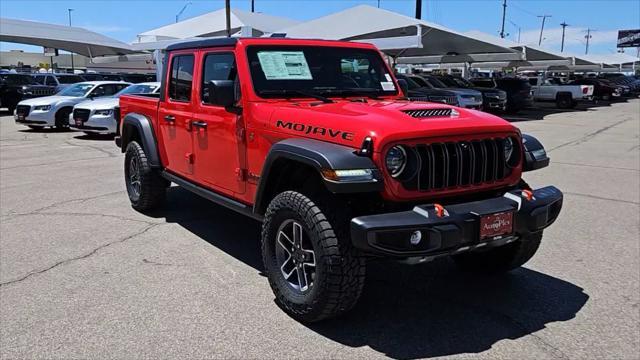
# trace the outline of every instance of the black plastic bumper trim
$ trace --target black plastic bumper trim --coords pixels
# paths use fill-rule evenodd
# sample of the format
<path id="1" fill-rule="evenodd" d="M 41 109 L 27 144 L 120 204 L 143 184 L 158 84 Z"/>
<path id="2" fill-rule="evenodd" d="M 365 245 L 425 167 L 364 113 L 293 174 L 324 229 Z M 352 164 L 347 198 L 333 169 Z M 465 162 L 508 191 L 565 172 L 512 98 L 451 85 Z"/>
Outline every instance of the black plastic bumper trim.
<path id="1" fill-rule="evenodd" d="M 480 247 L 501 245 L 528 234 L 538 232 L 552 224 L 557 218 L 562 207 L 563 193 L 552 185 L 533 191 L 533 199 L 527 200 L 523 195 L 521 190 L 514 190 L 500 197 L 472 202 L 446 206 L 448 216 L 438 217 L 433 204 L 416 206 L 413 210 L 400 212 L 357 217 L 351 220 L 351 239 L 354 246 L 359 249 L 371 254 L 400 257 L 427 256 L 450 253 Z M 480 240 L 480 216 L 509 211 L 513 211 L 513 233 L 491 239 Z M 409 241 L 412 231 L 421 231 L 422 239 L 418 245 L 411 245 Z"/>

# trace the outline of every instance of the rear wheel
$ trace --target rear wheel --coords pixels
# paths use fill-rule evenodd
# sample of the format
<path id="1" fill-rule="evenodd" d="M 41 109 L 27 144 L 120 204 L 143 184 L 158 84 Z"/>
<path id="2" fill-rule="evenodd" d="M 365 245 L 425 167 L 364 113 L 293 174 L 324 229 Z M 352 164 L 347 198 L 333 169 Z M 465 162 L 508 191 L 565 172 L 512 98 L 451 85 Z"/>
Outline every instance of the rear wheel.
<path id="1" fill-rule="evenodd" d="M 561 109 L 569 109 L 573 108 L 577 105 L 576 104 L 572 97 L 572 93 L 558 93 L 556 96 L 556 106 Z"/>
<path id="2" fill-rule="evenodd" d="M 143 149 L 136 141 L 132 141 L 127 145 L 124 166 L 125 180 L 127 191 L 132 207 L 140 212 L 144 212 L 152 210 L 162 205 L 166 197 L 166 189 L 169 185 L 168 181 L 161 177 L 158 171 L 151 168 L 146 155 Z"/>
<path id="3" fill-rule="evenodd" d="M 364 284 L 365 268 L 364 260 L 351 245 L 341 222 L 330 222 L 318 206 L 303 194 L 292 191 L 287 191 L 278 195 L 272 200 L 267 209 L 262 230 L 262 255 L 266 273 L 278 304 L 291 316 L 305 322 L 313 322 L 340 315 L 353 307 L 359 298 Z"/>
<path id="4" fill-rule="evenodd" d="M 452 256 L 453 259 L 460 268 L 470 271 L 484 273 L 497 273 L 506 272 L 520 267 L 533 257 L 539 247 L 542 237 L 542 232 L 531 234 L 511 243 L 490 250 L 479 252 L 473 252 Z"/>

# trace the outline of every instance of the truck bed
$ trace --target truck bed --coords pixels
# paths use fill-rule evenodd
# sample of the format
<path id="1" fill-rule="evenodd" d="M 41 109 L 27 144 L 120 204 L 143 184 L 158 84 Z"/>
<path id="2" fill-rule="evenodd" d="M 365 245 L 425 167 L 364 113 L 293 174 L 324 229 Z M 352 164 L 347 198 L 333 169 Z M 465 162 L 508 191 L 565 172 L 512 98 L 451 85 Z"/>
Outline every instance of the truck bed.
<path id="1" fill-rule="evenodd" d="M 129 113 L 133 112 L 144 115 L 150 119 L 154 124 L 156 120 L 159 102 L 159 94 L 137 94 L 133 95 L 124 95 L 119 98 L 120 110 L 120 119 L 122 119 Z"/>

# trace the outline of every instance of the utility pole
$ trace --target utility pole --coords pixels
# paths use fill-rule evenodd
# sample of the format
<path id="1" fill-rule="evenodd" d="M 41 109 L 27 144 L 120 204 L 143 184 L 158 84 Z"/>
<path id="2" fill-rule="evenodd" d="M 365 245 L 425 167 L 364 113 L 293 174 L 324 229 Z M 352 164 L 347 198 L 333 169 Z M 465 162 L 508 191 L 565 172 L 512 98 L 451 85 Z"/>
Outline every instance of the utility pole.
<path id="1" fill-rule="evenodd" d="M 540 29 L 539 44 L 538 44 L 540 47 L 542 40 L 543 33 L 545 22 L 547 17 L 553 17 L 550 15 L 539 15 L 538 18 L 542 18 L 541 31 Z"/>
<path id="2" fill-rule="evenodd" d="M 192 2 L 187 2 L 183 7 L 175 16 L 175 22 L 176 24 L 179 20 L 179 18 L 183 13 L 189 5 L 192 5 Z"/>
<path id="3" fill-rule="evenodd" d="M 564 47 L 565 33 L 565 29 L 568 25 L 569 26 L 566 22 L 564 22 L 560 24 L 562 27 L 562 33 L 561 48 L 561 52 L 563 52 Z"/>
<path id="4" fill-rule="evenodd" d="M 230 0 L 225 0 L 226 20 L 226 27 L 227 37 L 231 37 L 231 33 L 230 10 Z"/>
<path id="5" fill-rule="evenodd" d="M 255 11 L 255 0 L 251 0 L 251 12 L 254 13 Z"/>
<path id="6" fill-rule="evenodd" d="M 416 0 L 415 13 L 415 18 L 417 19 L 421 19 L 422 11 L 422 0 Z"/>
<path id="7" fill-rule="evenodd" d="M 377 8 L 380 8 L 380 0 L 377 0 Z"/>
<path id="8" fill-rule="evenodd" d="M 73 52 L 70 52 L 71 56 L 71 61 L 72 73 L 75 73 L 74 64 L 74 56 Z M 71 12 L 75 9 L 68 8 L 68 14 L 69 24 L 70 28 L 72 26 L 71 17 Z M 52 72 L 53 74 L 53 69 Z"/>
<path id="9" fill-rule="evenodd" d="M 586 41 L 585 55 L 587 55 L 589 50 L 589 41 L 592 36 L 590 34 L 593 29 L 588 28 L 586 31 L 587 31 L 587 34 L 585 35 Z"/>
<path id="10" fill-rule="evenodd" d="M 506 11 L 507 5 L 507 0 L 503 0 L 503 5 L 502 3 L 503 10 L 502 19 L 502 23 L 500 35 L 501 38 L 505 38 L 504 28 L 505 24 Z"/>

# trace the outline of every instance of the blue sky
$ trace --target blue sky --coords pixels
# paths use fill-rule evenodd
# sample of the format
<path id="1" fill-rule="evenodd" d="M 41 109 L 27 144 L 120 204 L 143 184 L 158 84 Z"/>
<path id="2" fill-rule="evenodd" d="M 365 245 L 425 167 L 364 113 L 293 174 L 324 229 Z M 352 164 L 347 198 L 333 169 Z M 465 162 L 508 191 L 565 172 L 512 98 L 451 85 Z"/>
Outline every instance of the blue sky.
<path id="1" fill-rule="evenodd" d="M 584 54 L 586 28 L 593 29 L 589 54 L 607 54 L 615 52 L 617 29 L 640 29 L 640 0 L 507 0 L 507 20 L 505 26 L 511 40 L 518 40 L 518 26 L 521 30 L 521 39 L 523 43 L 537 44 L 541 20 L 536 15 L 553 15 L 546 21 L 543 47 L 559 51 L 561 28 L 559 24 L 565 20 L 568 24 L 565 45 L 566 51 L 578 54 Z M 175 16 L 186 3 L 191 3 L 180 18 L 184 19 L 222 8 L 224 0 L 154 0 L 107 1 L 103 0 L 61 1 L 1 0 L 0 5 L 0 16 L 4 17 L 64 24 L 68 23 L 67 8 L 73 8 L 73 25 L 86 28 L 125 42 L 133 42 L 138 33 L 175 22 Z M 435 22 L 458 31 L 478 30 L 497 35 L 500 29 L 502 10 L 502 0 L 423 0 L 423 19 Z M 309 20 L 360 4 L 377 6 L 378 0 L 255 0 L 256 11 L 301 20 Z M 415 0 L 379 0 L 382 8 L 413 17 Z M 19 49 L 39 52 L 43 49 L 18 44 L 0 43 L 0 50 Z M 231 0 L 232 7 L 246 10 L 250 10 L 250 0 Z M 635 49 L 627 49 L 627 53 L 635 55 Z"/>

